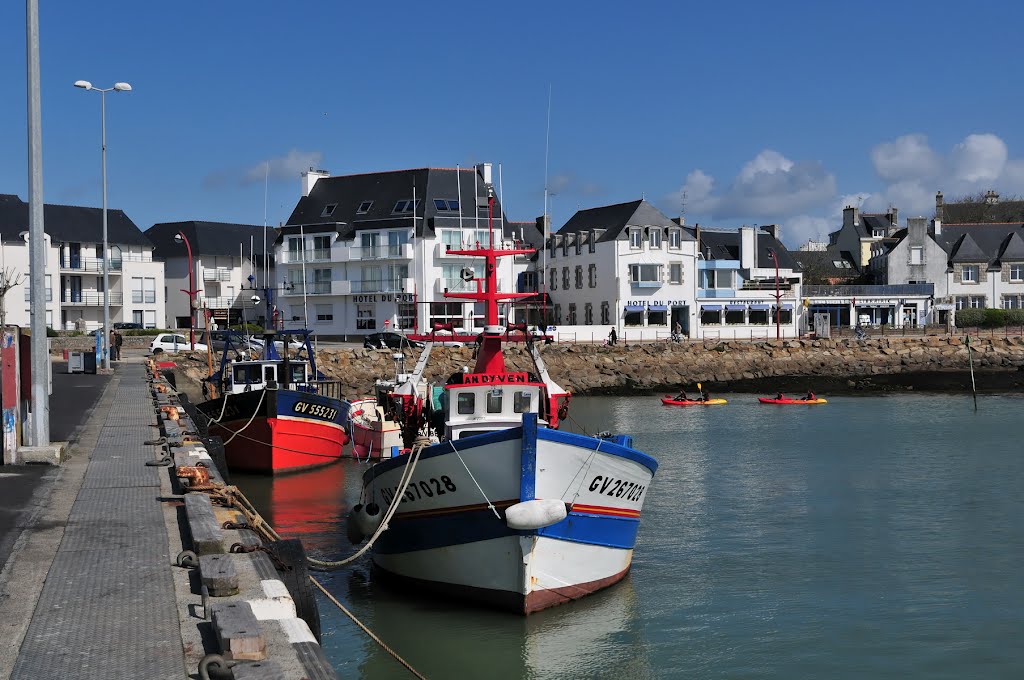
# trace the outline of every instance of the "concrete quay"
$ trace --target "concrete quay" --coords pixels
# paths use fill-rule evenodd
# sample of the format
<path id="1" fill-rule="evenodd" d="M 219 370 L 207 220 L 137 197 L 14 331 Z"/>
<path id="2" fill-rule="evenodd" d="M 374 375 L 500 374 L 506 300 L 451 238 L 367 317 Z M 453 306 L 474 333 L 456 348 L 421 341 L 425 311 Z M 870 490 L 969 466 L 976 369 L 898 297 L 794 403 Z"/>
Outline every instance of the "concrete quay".
<path id="1" fill-rule="evenodd" d="M 328 679 L 337 677 L 317 643 L 319 620 L 301 549 L 288 540 L 264 548 L 254 532 L 244 528 L 223 529 L 223 521 L 242 522 L 236 510 L 212 503 L 203 474 L 214 484 L 224 481 L 215 463 L 218 441 L 203 438 L 172 389 L 161 376 L 149 374 L 140 358 L 127 358 L 117 366 L 90 415 L 72 440 L 68 458 L 60 468 L 49 468 L 34 497 L 34 505 L 0 575 L 0 632 L 9 642 L 0 649 L 0 678 L 293 678 Z"/>

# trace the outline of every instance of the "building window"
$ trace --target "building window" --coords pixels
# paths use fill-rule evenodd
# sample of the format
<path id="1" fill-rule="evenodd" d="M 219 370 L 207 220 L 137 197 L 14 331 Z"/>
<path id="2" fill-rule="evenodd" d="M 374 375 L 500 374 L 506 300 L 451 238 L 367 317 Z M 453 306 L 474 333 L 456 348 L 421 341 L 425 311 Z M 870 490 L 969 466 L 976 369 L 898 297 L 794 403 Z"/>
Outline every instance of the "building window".
<path id="1" fill-rule="evenodd" d="M 330 268 L 319 268 L 313 270 L 313 280 L 311 288 L 308 292 L 312 294 L 329 294 L 331 291 L 331 281 L 332 277 Z"/>
<path id="2" fill-rule="evenodd" d="M 632 264 L 630 267 L 630 279 L 632 284 L 657 283 L 661 283 L 661 265 L 653 264 Z"/>
<path id="3" fill-rule="evenodd" d="M 707 307 L 702 307 L 701 310 L 700 320 L 702 325 L 706 326 L 711 325 L 721 325 L 722 321 L 722 313 L 720 309 L 711 309 Z"/>
<path id="4" fill-rule="evenodd" d="M 329 236 L 313 236 L 313 247 L 312 258 L 317 259 L 330 259 L 331 237 Z"/>
<path id="5" fill-rule="evenodd" d="M 359 214 L 364 214 L 368 213 L 372 206 L 374 201 L 370 200 L 361 202 L 358 207 L 356 213 Z"/>
<path id="6" fill-rule="evenodd" d="M 652 249 L 661 249 L 661 241 L 662 233 L 660 228 L 651 227 L 649 231 L 649 244 Z"/>
<path id="7" fill-rule="evenodd" d="M 623 323 L 625 326 L 634 327 L 643 326 L 643 317 L 644 315 L 642 310 L 629 310 L 628 307 L 624 314 Z"/>
<path id="8" fill-rule="evenodd" d="M 304 310 L 302 305 L 289 305 L 290 313 L 290 320 L 297 322 L 302 321 L 304 324 L 303 316 Z"/>
<path id="9" fill-rule="evenodd" d="M 669 232 L 669 249 L 681 249 L 681 229 L 671 229 Z"/>
<path id="10" fill-rule="evenodd" d="M 955 301 L 956 309 L 959 310 L 968 308 L 975 309 L 985 308 L 985 296 L 956 296 Z"/>
<path id="11" fill-rule="evenodd" d="M 570 303 L 568 306 L 568 325 L 576 325 L 577 321 L 576 312 L 578 306 L 574 303 Z"/>
<path id="12" fill-rule="evenodd" d="M 569 267 L 563 267 L 562 274 L 562 286 L 564 290 L 568 290 L 570 286 L 570 272 Z"/>
<path id="13" fill-rule="evenodd" d="M 460 327 L 464 324 L 463 313 L 463 303 L 459 302 L 436 302 L 430 304 L 430 324 L 431 328 L 436 324 L 446 325 L 450 324 L 454 327 Z"/>
<path id="14" fill-rule="evenodd" d="M 703 288 L 708 289 L 731 289 L 733 272 L 730 270 L 705 270 L 702 274 L 704 280 L 704 284 Z"/>
<path id="15" fill-rule="evenodd" d="M 648 318 L 647 322 L 648 326 L 668 326 L 668 314 L 667 310 L 659 311 L 648 309 Z"/>
<path id="16" fill-rule="evenodd" d="M 923 264 L 923 247 L 910 247 L 910 265 L 919 265 Z"/>
<path id="17" fill-rule="evenodd" d="M 554 325 L 561 325 L 561 304 L 554 304 Z"/>
<path id="18" fill-rule="evenodd" d="M 404 330 L 413 330 L 416 326 L 416 303 L 399 303 L 398 307 L 397 328 Z"/>
<path id="19" fill-rule="evenodd" d="M 979 279 L 979 265 L 963 265 L 961 272 L 961 283 L 978 283 Z"/>
<path id="20" fill-rule="evenodd" d="M 583 269 L 582 265 L 577 265 L 575 269 L 575 279 L 576 289 L 583 289 Z"/>
<path id="21" fill-rule="evenodd" d="M 143 281 L 142 277 L 132 277 L 131 281 L 132 289 L 132 304 L 143 304 Z M 74 302 L 81 301 L 74 299 L 73 294 L 71 301 Z M 72 286 L 72 291 L 74 291 L 74 286 Z M 76 277 L 70 277 L 73 279 Z"/>
<path id="22" fill-rule="evenodd" d="M 1005 309 L 1024 309 L 1024 295 L 1018 294 L 1012 295 L 1004 295 L 1002 298 L 1002 307 Z"/>
<path id="23" fill-rule="evenodd" d="M 726 325 L 742 325 L 745 321 L 745 308 L 740 305 L 727 305 L 725 311 L 725 318 L 724 320 Z"/>
<path id="24" fill-rule="evenodd" d="M 635 228 L 629 230 L 630 247 L 634 249 L 638 249 L 642 248 L 642 232 L 639 228 Z"/>
<path id="25" fill-rule="evenodd" d="M 597 264 L 591 263 L 588 268 L 588 286 L 591 288 L 597 288 Z"/>
<path id="26" fill-rule="evenodd" d="M 315 304 L 316 321 L 319 323 L 328 323 L 333 322 L 333 305 L 329 304 Z"/>
<path id="27" fill-rule="evenodd" d="M 144 303 L 156 303 L 156 297 L 155 278 L 151 277 L 144 278 Z"/>
<path id="28" fill-rule="evenodd" d="M 432 199 L 436 210 L 441 211 L 447 211 L 448 209 L 445 199 Z"/>
<path id="29" fill-rule="evenodd" d="M 593 307 L 592 303 L 587 302 L 584 306 L 584 325 L 593 325 Z"/>
<path id="30" fill-rule="evenodd" d="M 303 259 L 303 243 L 304 239 L 300 237 L 290 237 L 288 240 L 288 262 L 301 262 Z"/>
<path id="31" fill-rule="evenodd" d="M 749 324 L 754 325 L 768 325 L 769 321 L 769 313 L 767 309 L 756 309 L 750 308 L 748 313 L 749 319 Z M 766 307 L 768 305 L 762 305 Z"/>
<path id="32" fill-rule="evenodd" d="M 156 321 L 156 310 L 144 310 L 144 321 L 143 323 L 146 329 L 153 329 L 157 328 Z"/>
<path id="33" fill-rule="evenodd" d="M 144 323 L 143 310 L 132 310 L 132 321 L 137 324 L 144 327 Z"/>
<path id="34" fill-rule="evenodd" d="M 601 324 L 606 325 L 611 323 L 610 318 L 610 307 L 608 301 L 602 301 L 601 306 Z"/>
<path id="35" fill-rule="evenodd" d="M 371 304 L 360 304 L 356 306 L 357 318 L 356 326 L 358 330 L 371 330 L 376 329 L 375 310 L 375 305 Z"/>
<path id="36" fill-rule="evenodd" d="M 792 317 L 793 311 L 790 309 L 778 309 L 773 307 L 773 317 L 777 312 L 778 318 L 778 323 L 781 325 L 787 325 L 792 324 Z"/>
<path id="37" fill-rule="evenodd" d="M 550 270 L 549 283 L 549 288 L 552 290 L 557 290 L 557 269 L 553 268 Z"/>
<path id="38" fill-rule="evenodd" d="M 1018 282 L 1024 280 L 1024 264 L 1009 264 L 1009 281 Z"/>
<path id="39" fill-rule="evenodd" d="M 683 282 L 682 263 L 670 263 L 669 268 L 669 279 L 671 284 L 682 284 Z"/>
<path id="40" fill-rule="evenodd" d="M 589 253 L 596 253 L 596 246 L 597 234 L 591 231 L 588 241 L 588 249 Z"/>
<path id="41" fill-rule="evenodd" d="M 328 217 L 332 216 L 334 212 L 337 207 L 337 203 L 333 203 L 325 206 L 322 212 L 321 217 Z"/>
<path id="42" fill-rule="evenodd" d="M 420 199 L 413 200 L 401 200 L 396 203 L 393 210 L 393 213 L 411 213 L 417 208 L 420 203 Z"/>

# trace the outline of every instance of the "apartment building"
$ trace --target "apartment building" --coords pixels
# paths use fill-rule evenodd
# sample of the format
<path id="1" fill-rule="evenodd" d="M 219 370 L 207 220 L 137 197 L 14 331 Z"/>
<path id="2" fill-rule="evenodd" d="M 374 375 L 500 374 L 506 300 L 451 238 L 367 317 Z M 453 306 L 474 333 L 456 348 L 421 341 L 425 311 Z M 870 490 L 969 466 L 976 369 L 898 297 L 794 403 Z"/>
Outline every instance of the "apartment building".
<path id="1" fill-rule="evenodd" d="M 153 245 L 123 211 L 114 209 L 107 210 L 107 236 L 109 264 L 109 293 L 104 288 L 103 263 L 103 210 L 95 208 L 47 204 L 44 208 L 44 227 L 46 242 L 46 323 L 54 329 L 91 331 L 102 326 L 105 301 L 109 301 L 111 322 L 135 322 L 154 329 L 164 318 L 163 296 L 157 293 L 164 287 L 163 265 L 153 260 Z M 19 276 L 20 281 L 4 299 L 7 323 L 28 326 L 31 302 L 29 289 L 28 204 L 15 195 L 0 194 L 0 265 Z"/>
<path id="2" fill-rule="evenodd" d="M 166 314 L 165 327 L 183 329 L 193 327 L 202 328 L 204 323 L 199 311 L 209 312 L 211 322 L 221 327 L 248 322 L 262 325 L 265 320 L 265 307 L 260 290 L 266 281 L 274 282 L 273 243 L 277 237 L 276 230 L 254 225 L 200 221 L 157 223 L 144 232 L 154 245 L 154 257 L 164 264 Z M 190 313 L 190 289 L 195 291 L 195 317 Z M 191 249 L 192 280 L 189 276 L 189 249 Z M 260 298 L 260 302 L 253 302 L 253 294 Z"/>

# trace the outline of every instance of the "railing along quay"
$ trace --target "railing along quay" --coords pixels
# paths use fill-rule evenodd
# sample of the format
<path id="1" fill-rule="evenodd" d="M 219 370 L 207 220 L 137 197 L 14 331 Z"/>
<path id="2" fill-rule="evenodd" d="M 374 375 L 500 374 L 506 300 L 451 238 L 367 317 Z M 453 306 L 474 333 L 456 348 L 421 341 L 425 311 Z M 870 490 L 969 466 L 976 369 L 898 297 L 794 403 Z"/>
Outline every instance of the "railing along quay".
<path id="1" fill-rule="evenodd" d="M 199 607 L 180 598 L 182 638 L 201 638 L 204 656 L 197 661 L 199 678 L 269 679 L 338 678 L 319 645 L 320 618 L 301 542 L 296 539 L 265 543 L 231 499 L 241 493 L 228 484 L 222 441 L 207 436 L 200 415 L 184 395 L 178 394 L 154 361 L 148 361 L 148 378 L 165 456 L 151 463 L 169 467 L 173 490 L 180 495 L 184 512 L 177 515 L 186 527 L 191 549 L 182 550 L 175 561 L 178 568 L 196 570 L 197 578 L 187 579 L 193 586 L 185 599 L 202 598 Z M 170 535 L 181 531 L 177 525 L 167 527 Z M 215 635 L 201 635 L 210 625 Z"/>

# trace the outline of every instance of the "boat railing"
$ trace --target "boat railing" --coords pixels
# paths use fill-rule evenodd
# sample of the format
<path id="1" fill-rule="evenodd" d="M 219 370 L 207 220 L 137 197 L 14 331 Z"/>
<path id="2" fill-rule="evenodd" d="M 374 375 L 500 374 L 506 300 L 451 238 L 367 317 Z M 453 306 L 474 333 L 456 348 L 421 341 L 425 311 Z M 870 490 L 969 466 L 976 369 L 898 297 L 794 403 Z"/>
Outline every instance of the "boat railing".
<path id="1" fill-rule="evenodd" d="M 296 383 L 296 390 L 313 393 L 328 397 L 339 399 L 343 399 L 343 385 L 340 381 L 324 380 L 317 380 L 301 383 Z"/>

